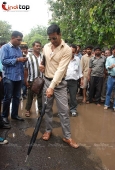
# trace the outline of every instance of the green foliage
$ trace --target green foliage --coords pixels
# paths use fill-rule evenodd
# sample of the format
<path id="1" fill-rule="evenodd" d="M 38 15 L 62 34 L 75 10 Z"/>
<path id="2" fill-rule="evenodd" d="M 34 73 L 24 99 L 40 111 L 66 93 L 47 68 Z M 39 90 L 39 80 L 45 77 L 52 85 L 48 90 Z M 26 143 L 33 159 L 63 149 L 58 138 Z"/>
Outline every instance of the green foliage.
<path id="1" fill-rule="evenodd" d="M 0 42 L 6 41 L 4 42 L 6 42 L 10 41 L 11 35 L 11 25 L 10 25 L 5 21 L 0 20 Z"/>
<path id="2" fill-rule="evenodd" d="M 35 41 L 37 41 L 41 42 L 42 46 L 43 45 L 47 43 L 47 34 L 46 30 L 47 28 L 42 26 L 38 26 L 32 29 L 31 30 L 29 34 L 24 37 L 24 41 L 27 42 L 28 46 L 31 47 L 32 47 L 32 43 Z"/>
<path id="3" fill-rule="evenodd" d="M 31 29 L 30 33 L 25 36 L 24 39 L 23 37 L 25 43 L 26 41 L 30 49 L 32 47 L 32 43 L 35 41 L 40 41 L 42 45 L 46 44 L 48 42 L 47 37 L 47 28 L 43 26 L 39 26 L 39 25 L 35 27 L 36 28 Z M 6 42 L 10 41 L 12 31 L 11 29 L 11 25 L 10 25 L 5 21 L 1 21 L 0 19 L 0 42 L 2 41 L 6 41 Z"/>
<path id="4" fill-rule="evenodd" d="M 115 4 L 114 0 L 87 0 L 71 0 L 73 1 L 67 0 L 47 0 L 47 2 L 50 6 L 50 11 L 52 11 L 52 19 L 50 23 L 55 21 L 55 23 L 56 23 L 60 26 L 63 37 L 68 43 L 73 43 L 80 44 L 84 46 L 87 44 L 99 45 L 103 47 L 104 46 L 108 46 L 108 47 L 114 44 L 115 42 Z"/>

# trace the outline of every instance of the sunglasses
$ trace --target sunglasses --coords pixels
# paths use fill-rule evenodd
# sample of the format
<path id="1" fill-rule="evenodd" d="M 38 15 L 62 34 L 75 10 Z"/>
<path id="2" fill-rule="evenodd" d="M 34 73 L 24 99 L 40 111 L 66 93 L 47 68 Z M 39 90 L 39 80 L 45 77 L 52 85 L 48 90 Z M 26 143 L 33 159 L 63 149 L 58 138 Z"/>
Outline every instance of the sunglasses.
<path id="1" fill-rule="evenodd" d="M 22 39 L 15 39 L 18 41 L 22 41 Z"/>
<path id="2" fill-rule="evenodd" d="M 49 38 L 48 41 L 55 40 L 57 40 L 57 37 L 51 37 L 53 38 Z"/>

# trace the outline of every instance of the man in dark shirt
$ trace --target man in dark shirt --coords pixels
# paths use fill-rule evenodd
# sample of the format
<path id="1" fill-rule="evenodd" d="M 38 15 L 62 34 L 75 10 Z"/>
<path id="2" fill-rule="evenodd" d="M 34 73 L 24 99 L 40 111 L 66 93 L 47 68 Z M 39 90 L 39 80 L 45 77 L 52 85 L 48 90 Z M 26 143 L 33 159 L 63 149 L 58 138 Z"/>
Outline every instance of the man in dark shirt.
<path id="1" fill-rule="evenodd" d="M 99 47 L 95 47 L 94 52 L 95 52 L 95 56 L 91 58 L 89 64 L 88 79 L 90 82 L 89 101 L 88 99 L 87 103 L 91 103 L 94 96 L 95 96 L 95 97 L 95 101 L 98 106 L 100 106 L 101 93 L 103 81 L 105 69 L 105 57 L 103 56 L 101 56 L 101 48 Z M 94 94 L 95 91 L 95 95 Z"/>

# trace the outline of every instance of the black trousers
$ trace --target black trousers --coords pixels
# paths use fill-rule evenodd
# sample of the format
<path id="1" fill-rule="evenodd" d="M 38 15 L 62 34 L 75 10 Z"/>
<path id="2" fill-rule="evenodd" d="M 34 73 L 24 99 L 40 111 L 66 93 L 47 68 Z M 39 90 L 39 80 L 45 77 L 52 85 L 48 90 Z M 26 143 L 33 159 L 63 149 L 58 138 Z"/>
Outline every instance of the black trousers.
<path id="1" fill-rule="evenodd" d="M 34 93 L 31 89 L 33 82 L 29 82 L 30 87 L 28 89 L 27 97 L 27 101 L 25 109 L 28 111 L 30 110 L 32 105 L 34 94 Z M 38 95 L 37 96 L 38 107 L 40 114 L 42 110 L 42 93 Z"/>
<path id="2" fill-rule="evenodd" d="M 95 94 L 95 101 L 97 104 L 100 103 L 101 99 L 101 93 L 103 82 L 103 77 L 101 77 L 91 76 L 90 80 L 90 84 L 89 97 L 89 102 L 92 102 L 92 98 L 94 97 L 94 92 Z"/>
<path id="3" fill-rule="evenodd" d="M 72 112 L 76 112 L 77 106 L 76 94 L 77 92 L 77 85 L 78 81 L 76 80 L 66 80 L 67 82 L 67 88 L 69 89 L 70 99 L 69 101 L 70 109 L 71 114 Z"/>

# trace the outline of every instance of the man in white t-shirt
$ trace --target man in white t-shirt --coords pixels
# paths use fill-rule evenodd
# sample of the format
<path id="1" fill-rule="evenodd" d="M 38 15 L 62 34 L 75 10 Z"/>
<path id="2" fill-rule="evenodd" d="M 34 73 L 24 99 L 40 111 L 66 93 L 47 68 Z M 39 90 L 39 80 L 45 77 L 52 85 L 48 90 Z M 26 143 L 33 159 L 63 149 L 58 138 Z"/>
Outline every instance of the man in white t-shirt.
<path id="1" fill-rule="evenodd" d="M 78 85 L 78 81 L 80 78 L 81 82 L 81 86 L 82 84 L 82 79 L 83 81 L 82 76 L 83 78 L 82 71 L 79 57 L 75 56 L 76 50 L 76 48 L 77 50 L 76 45 L 73 44 L 70 46 L 72 50 L 72 58 L 68 66 L 66 75 L 65 79 L 67 82 L 67 86 L 69 91 L 70 97 L 69 106 L 70 104 L 70 111 L 72 115 L 72 116 L 76 116 L 78 115 L 77 110 L 77 102 L 76 97 Z"/>

